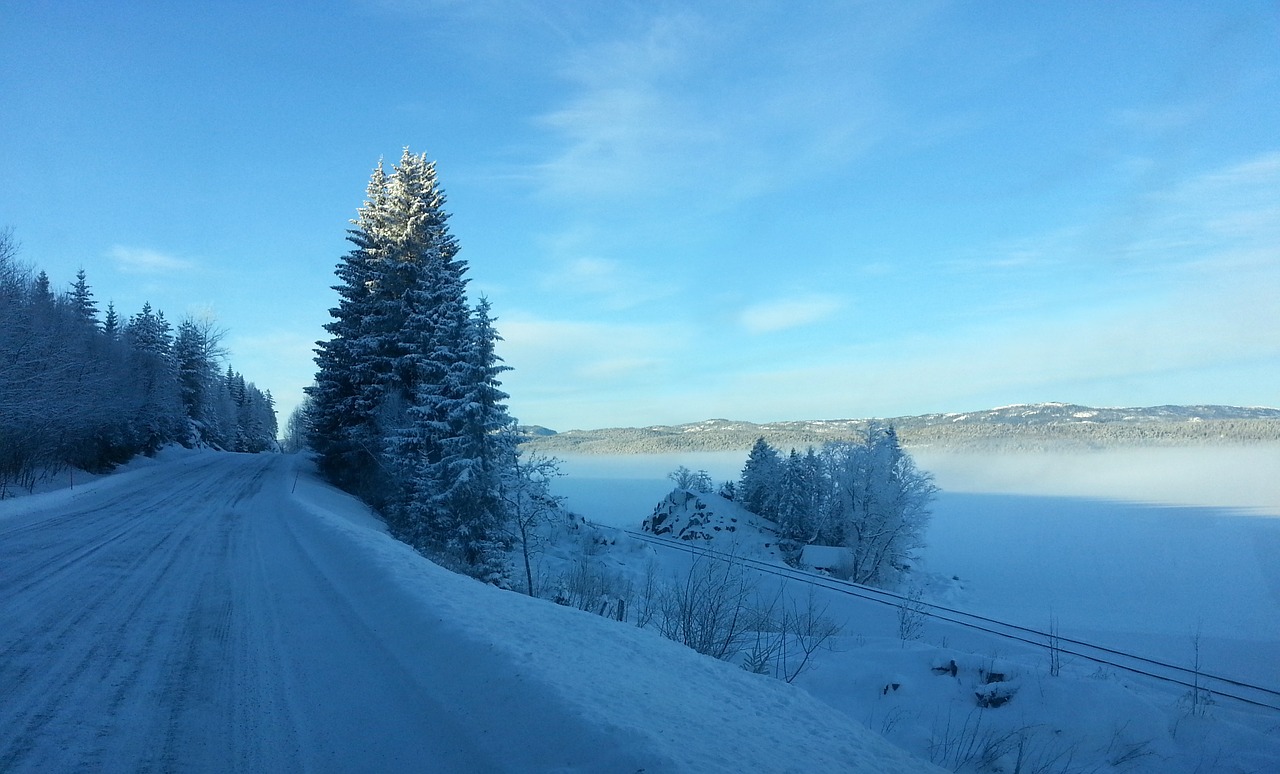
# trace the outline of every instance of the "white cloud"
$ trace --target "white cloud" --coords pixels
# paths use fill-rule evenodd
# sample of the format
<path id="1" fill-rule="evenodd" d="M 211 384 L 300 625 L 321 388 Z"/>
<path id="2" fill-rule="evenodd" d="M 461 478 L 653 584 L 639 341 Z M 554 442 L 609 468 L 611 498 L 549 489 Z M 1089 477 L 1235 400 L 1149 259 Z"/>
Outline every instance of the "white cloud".
<path id="1" fill-rule="evenodd" d="M 117 245 L 108 250 L 108 255 L 115 263 L 117 269 L 122 273 L 140 275 L 171 274 L 195 269 L 198 265 L 193 261 L 180 258 L 154 250 L 143 248 L 134 248 Z"/>
<path id="2" fill-rule="evenodd" d="M 605 323 L 540 317 L 518 312 L 507 312 L 498 325 L 503 339 L 497 352 L 513 370 L 502 375 L 503 389 L 511 394 L 511 412 L 523 421 L 561 429 L 598 427 L 608 423 L 631 423 L 676 409 L 681 399 L 671 397 L 685 393 L 699 372 L 696 360 L 688 356 L 693 333 L 679 325 L 664 323 L 640 324 Z"/>
<path id="3" fill-rule="evenodd" d="M 810 296 L 778 300 L 754 305 L 743 310 L 739 316 L 739 323 L 749 332 L 755 334 L 769 333 L 813 324 L 829 317 L 841 309 L 844 303 L 832 296 L 815 295 Z"/>
<path id="4" fill-rule="evenodd" d="M 610 326 L 580 323 L 548 325 L 535 332 L 545 341 L 527 350 L 543 359 L 529 391 L 511 392 L 557 428 L 690 421 L 717 416 L 759 420 L 900 415 L 935 410 L 963 410 L 1039 400 L 1059 400 L 1108 405 L 1211 402 L 1278 405 L 1280 395 L 1280 338 L 1275 325 L 1280 309 L 1280 154 L 1266 154 L 1168 184 L 1141 197 L 1141 217 L 1127 223 L 1084 221 L 997 245 L 991 260 L 944 264 L 956 273 L 1016 277 L 1001 295 L 976 280 L 954 292 L 975 292 L 976 298 L 955 299 L 949 328 L 909 336 L 891 327 L 863 332 L 861 345 L 828 344 L 823 352 L 791 345 L 792 339 L 748 336 L 820 324 L 843 309 L 840 297 L 822 294 L 782 296 L 750 306 L 737 314 L 735 330 L 683 330 L 676 326 Z M 607 263 L 579 265 L 584 280 L 611 272 Z M 984 314 L 958 314 L 979 303 Z"/>
<path id="5" fill-rule="evenodd" d="M 1100 290 L 1113 289 L 1128 281 L 1136 291 L 1145 291 L 1143 285 L 1203 282 L 1206 275 L 1239 271 L 1245 267 L 1260 268 L 1280 266 L 1280 152 L 1272 152 L 1172 182 L 1156 181 L 1150 190 L 1126 200 L 1110 212 L 1094 220 L 1066 225 L 1054 230 L 1007 239 L 939 262 L 944 269 L 957 274 L 999 275 L 1003 283 L 1011 272 L 1063 272 L 1063 280 L 1074 281 L 1087 274 L 1095 279 Z"/>
<path id="6" fill-rule="evenodd" d="M 1143 222 L 1135 224 L 1135 236 L 1128 250 L 1129 256 L 1152 263 L 1204 264 L 1216 255 L 1234 263 L 1233 254 L 1243 251 L 1266 250 L 1273 255 L 1272 265 L 1280 265 L 1280 155 L 1280 151 L 1265 154 L 1197 176 L 1150 195 L 1143 213 Z"/>
<path id="7" fill-rule="evenodd" d="M 1224 279 L 1221 283 L 1191 287 L 1155 300 L 1119 303 L 1103 314 L 1083 310 L 1053 319 L 1011 318 L 926 335 L 898 336 L 816 354 L 774 351 L 768 360 L 730 355 L 732 344 L 713 356 L 690 356 L 702 348 L 687 331 L 532 320 L 514 330 L 519 355 L 510 355 L 520 416 L 558 429 L 695 421 L 716 416 L 758 421 L 895 415 L 970 409 L 1050 399 L 1101 405 L 1156 405 L 1161 403 L 1238 402 L 1252 405 L 1277 405 L 1275 363 L 1280 362 L 1280 340 L 1271 321 L 1280 318 L 1280 295 L 1272 282 Z"/>
<path id="8" fill-rule="evenodd" d="M 576 369 L 576 374 L 584 378 L 599 381 L 611 381 L 633 377 L 648 371 L 657 371 L 664 368 L 668 360 L 657 357 L 621 357 L 617 358 L 607 358 L 585 363 Z"/>

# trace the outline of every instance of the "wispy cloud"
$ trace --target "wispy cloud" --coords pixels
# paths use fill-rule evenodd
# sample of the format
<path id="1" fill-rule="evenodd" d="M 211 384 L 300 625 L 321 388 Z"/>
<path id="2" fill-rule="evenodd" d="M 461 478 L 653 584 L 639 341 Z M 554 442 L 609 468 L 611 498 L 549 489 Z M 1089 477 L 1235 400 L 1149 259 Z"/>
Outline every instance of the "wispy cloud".
<path id="1" fill-rule="evenodd" d="M 115 263 L 116 267 L 121 273 L 139 275 L 153 275 L 172 274 L 197 269 L 196 262 L 146 248 L 135 248 L 117 245 L 108 250 L 108 255 Z"/>
<path id="2" fill-rule="evenodd" d="M 684 383 L 683 372 L 676 367 L 687 349 L 691 334 L 675 325 L 612 324 L 548 318 L 515 312 L 506 314 L 500 324 L 499 354 L 513 370 L 503 375 L 504 387 L 512 396 L 511 409 L 522 421 L 548 425 L 557 429 L 588 428 L 611 422 L 643 421 L 644 416 L 655 416 L 652 405 Z"/>
<path id="3" fill-rule="evenodd" d="M 677 289 L 679 283 L 671 282 L 662 283 L 644 276 L 633 268 L 619 261 L 589 256 L 567 260 L 543 278 L 542 285 L 546 290 L 565 295 L 589 297 L 609 310 L 622 310 L 636 307 L 671 294 Z"/>
<path id="4" fill-rule="evenodd" d="M 1183 129 L 1205 118 L 1209 111 L 1208 104 L 1175 104 L 1126 109 L 1117 112 L 1114 117 L 1114 122 L 1119 125 L 1144 134 L 1162 134 Z"/>
<path id="5" fill-rule="evenodd" d="M 660 324 L 620 324 L 548 319 L 522 313 L 508 313 L 500 323 L 501 342 L 498 353 L 515 369 L 508 378 L 541 386 L 530 388 L 572 393 L 622 381 L 648 381 L 656 378 L 687 345 L 690 334 L 674 325 Z"/>
<path id="6" fill-rule="evenodd" d="M 1280 341 L 1271 322 L 1280 314 L 1280 299 L 1267 288 L 1250 288 L 1240 282 L 1226 282 L 1216 287 L 1176 294 L 1158 301 L 1117 308 L 1106 314 L 1079 314 L 1060 318 L 978 326 L 911 338 L 899 337 L 869 345 L 832 352 L 823 365 L 780 363 L 734 375 L 739 390 L 727 396 L 723 413 L 750 412 L 793 418 L 879 415 L 886 416 L 930 410 L 957 410 L 979 406 L 1049 399 L 1099 403 L 1104 405 L 1224 400 L 1271 405 L 1280 399 L 1275 387 L 1264 384 L 1222 383 L 1224 374 L 1280 359 Z M 1191 394 L 1185 385 L 1214 385 L 1211 393 Z M 857 384 L 856 395 L 850 395 L 849 384 Z"/>
<path id="7" fill-rule="evenodd" d="M 657 17 L 638 35 L 582 48 L 562 73 L 572 87 L 561 105 L 545 113 L 539 122 L 550 131 L 559 146 L 539 168 L 546 190 L 562 196 L 631 196 L 676 189 L 715 192 L 705 203 L 749 197 L 791 185 L 797 180 L 829 173 L 866 153 L 887 131 L 893 112 L 885 103 L 878 82 L 883 65 L 892 58 L 896 30 L 915 22 L 907 14 L 861 8 L 837 13 L 779 19 L 755 19 L 750 23 L 713 23 L 691 12 Z M 845 29 L 849 36 L 833 33 L 833 28 Z"/>
<path id="8" fill-rule="evenodd" d="M 1272 254 L 1271 265 L 1280 265 L 1280 152 L 1271 152 L 1189 178 L 1148 194 L 1135 214 L 1118 225 L 1131 238 L 1117 246 L 1125 259 L 1153 266 L 1207 266 L 1219 260 L 1235 265 L 1238 253 L 1263 251 Z"/>
<path id="9" fill-rule="evenodd" d="M 1114 283 L 1158 277 L 1163 283 L 1176 278 L 1179 271 L 1227 271 L 1249 265 L 1280 265 L 1280 152 L 1270 152 L 1223 167 L 1169 181 L 1162 179 L 1097 219 L 998 242 L 941 262 L 947 270 L 961 274 L 1001 274 L 1013 271 L 1067 272 L 1094 272 L 1099 282 Z"/>
<path id="10" fill-rule="evenodd" d="M 723 138 L 715 120 L 698 105 L 680 78 L 697 68 L 693 58 L 697 40 L 707 35 L 696 18 L 688 14 L 657 19 L 641 37 L 595 45 L 580 51 L 563 73 L 574 89 L 565 103 L 541 116 L 540 123 L 560 138 L 561 149 L 539 168 L 548 189 L 558 194 L 587 195 L 630 193 L 649 189 L 665 180 L 679 184 L 700 165 L 694 159 L 709 160 Z M 705 176 L 709 169 L 698 170 Z"/>
<path id="11" fill-rule="evenodd" d="M 753 305 L 743 310 L 739 316 L 739 323 L 749 332 L 755 334 L 769 333 L 813 324 L 830 317 L 844 306 L 843 301 L 833 296 L 819 295 L 782 299 Z"/>

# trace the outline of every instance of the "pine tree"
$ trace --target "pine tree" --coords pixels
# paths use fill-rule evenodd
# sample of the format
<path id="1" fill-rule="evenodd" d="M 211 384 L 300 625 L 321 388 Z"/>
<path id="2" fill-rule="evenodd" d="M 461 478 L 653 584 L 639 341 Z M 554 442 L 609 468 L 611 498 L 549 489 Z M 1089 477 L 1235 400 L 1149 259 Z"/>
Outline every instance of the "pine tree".
<path id="1" fill-rule="evenodd" d="M 447 405 L 448 437 L 443 441 L 445 481 L 453 484 L 449 492 L 448 507 L 457 526 L 452 537 L 466 561 L 477 568 L 477 574 L 487 582 L 505 583 L 504 555 L 509 548 L 506 529 L 504 506 L 500 494 L 504 472 L 515 465 L 514 433 L 506 432 L 512 422 L 503 403 L 509 396 L 500 390 L 498 376 L 507 369 L 496 355 L 495 345 L 500 338 L 494 329 L 488 299 L 481 299 L 467 327 L 460 356 L 449 374 L 449 393 L 455 396 L 452 405 Z"/>
<path id="2" fill-rule="evenodd" d="M 121 333 L 121 326 L 118 315 L 112 302 L 108 302 L 107 308 L 104 316 L 103 327 L 102 329 L 105 336 L 110 340 L 114 341 L 118 339 Z"/>
<path id="3" fill-rule="evenodd" d="M 320 470 L 339 486 L 354 492 L 378 506 L 383 482 L 376 415 L 381 404 L 387 375 L 379 373 L 370 356 L 375 347 L 377 333 L 370 319 L 375 296 L 386 291 L 374 272 L 377 264 L 389 261 L 389 240 L 387 177 L 380 161 L 372 174 L 364 203 L 347 235 L 354 248 L 345 255 L 335 272 L 341 282 L 333 288 L 339 295 L 339 305 L 329 311 L 334 320 L 324 326 L 331 339 L 317 343 L 317 372 L 315 384 L 306 390 L 311 402 L 307 442 L 317 453 Z"/>
<path id="4" fill-rule="evenodd" d="M 742 473 L 738 493 L 741 503 L 749 510 L 768 519 L 775 519 L 777 515 L 777 501 L 782 469 L 782 461 L 777 451 L 761 437 L 754 444 L 749 454 Z"/>
<path id="5" fill-rule="evenodd" d="M 217 372 L 214 363 L 207 357 L 204 337 L 193 320 L 187 319 L 180 324 L 174 341 L 173 352 L 179 387 L 179 392 L 185 412 L 200 440 L 206 442 L 214 442 L 214 428 L 210 426 L 210 415 L 211 393 L 216 387 Z"/>
<path id="6" fill-rule="evenodd" d="M 152 454 L 165 444 L 185 437 L 182 432 L 183 414 L 172 354 L 172 339 L 170 326 L 162 312 L 154 312 L 149 303 L 144 303 L 142 310 L 132 318 L 125 330 L 125 337 L 129 344 L 136 401 L 134 429 L 141 433 L 143 450 L 148 454 Z"/>
<path id="7" fill-rule="evenodd" d="M 780 537 L 798 544 L 807 544 L 816 540 L 822 488 L 822 472 L 815 451 L 811 446 L 803 456 L 794 448 L 782 465 L 777 498 L 777 519 Z"/>
<path id="8" fill-rule="evenodd" d="M 38 274 L 32 287 L 32 301 L 37 304 L 45 304 L 52 305 L 55 299 L 51 289 L 49 278 L 45 271 L 40 271 Z"/>
<path id="9" fill-rule="evenodd" d="M 0 230 L 0 492 L 16 480 L 30 486 L 43 473 L 67 464 L 100 472 L 141 452 L 150 452 L 171 441 L 189 442 L 187 406 L 203 403 L 203 396 L 178 389 L 185 382 L 178 366 L 210 354 L 208 335 L 201 344 L 183 325 L 176 340 L 164 315 L 147 304 L 125 324 L 110 303 L 100 330 L 97 321 L 97 309 L 83 269 L 66 292 L 55 296 L 47 273 L 34 277 L 24 268 L 12 264 L 13 248 L 8 233 Z M 275 429 L 269 394 L 260 394 L 254 420 L 269 444 Z M 219 406 L 224 391 L 221 379 L 214 378 Z"/>
<path id="10" fill-rule="evenodd" d="M 451 560 L 490 582 L 506 583 L 505 556 L 510 541 L 500 483 L 515 459 L 514 444 L 503 428 L 510 423 L 497 377 L 505 368 L 495 354 L 496 335 L 487 301 L 470 310 L 466 296 L 466 263 L 457 258 L 458 245 L 448 228 L 448 215 L 433 163 L 406 150 L 389 175 L 379 162 L 348 238 L 354 247 L 337 267 L 339 302 L 326 329 L 333 337 L 317 346 L 317 381 L 308 391 L 307 421 L 310 446 L 318 452 L 321 468 L 335 483 L 359 494 L 385 513 L 394 534 L 417 548 Z"/>
<path id="11" fill-rule="evenodd" d="M 90 329 L 97 330 L 98 325 L 97 316 L 98 311 L 91 291 L 88 285 L 85 271 L 81 268 L 76 275 L 76 280 L 71 289 L 69 300 L 73 313 L 77 320 Z"/>
<path id="12" fill-rule="evenodd" d="M 387 200 L 390 248 L 398 260 L 379 261 L 376 267 L 382 288 L 399 290 L 399 298 L 379 297 L 372 318 L 385 329 L 395 325 L 373 350 L 373 356 L 395 360 L 377 369 L 389 371 L 392 377 L 388 408 L 382 414 L 389 441 L 386 468 L 397 471 L 398 497 L 393 507 L 408 540 L 419 547 L 458 554 L 464 563 L 475 566 L 479 559 L 477 526 L 485 506 L 468 501 L 483 473 L 473 469 L 463 436 L 467 423 L 461 414 L 470 378 L 466 361 L 471 327 L 465 294 L 465 263 L 456 259 L 457 243 L 448 232 L 443 193 L 439 188 L 433 164 L 406 151 L 389 180 Z"/>

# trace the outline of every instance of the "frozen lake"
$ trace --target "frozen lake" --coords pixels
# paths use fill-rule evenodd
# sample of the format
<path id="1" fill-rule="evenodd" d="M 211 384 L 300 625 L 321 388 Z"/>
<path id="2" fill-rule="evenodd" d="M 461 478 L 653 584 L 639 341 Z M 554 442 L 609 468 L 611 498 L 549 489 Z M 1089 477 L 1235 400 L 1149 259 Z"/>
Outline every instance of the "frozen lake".
<path id="1" fill-rule="evenodd" d="M 1206 670 L 1240 675 L 1280 687 L 1280 446 L 1247 447 L 1163 448 L 1077 453 L 966 454 L 913 452 L 919 466 L 934 473 L 942 492 L 934 506 L 925 559 L 927 571 L 960 578 L 964 588 L 953 601 L 958 607 L 1041 629 L 1056 615 L 1062 633 L 1181 662 L 1190 659 L 1190 636 L 1199 628 Z M 664 476 L 679 465 L 707 470 L 716 481 L 738 478 L 746 454 L 736 453 L 563 457 L 565 477 L 555 487 L 576 511 L 603 523 L 635 529 L 672 485 Z"/>

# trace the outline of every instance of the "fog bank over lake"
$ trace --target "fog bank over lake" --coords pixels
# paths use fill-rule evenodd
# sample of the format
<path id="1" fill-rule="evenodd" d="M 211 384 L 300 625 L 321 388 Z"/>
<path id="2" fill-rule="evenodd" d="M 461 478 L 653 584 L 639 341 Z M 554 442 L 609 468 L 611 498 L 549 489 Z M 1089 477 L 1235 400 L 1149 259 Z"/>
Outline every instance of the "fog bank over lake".
<path id="1" fill-rule="evenodd" d="M 946 577 L 959 576 L 962 586 L 948 603 L 1026 626 L 1044 627 L 1053 614 L 1066 634 L 1115 645 L 1131 644 L 1152 656 L 1185 661 L 1190 634 L 1199 628 L 1204 636 L 1204 656 L 1221 669 L 1280 686 L 1280 446 L 1249 446 L 1152 448 L 1063 453 L 956 453 L 912 449 L 919 468 L 933 472 L 941 489 L 927 536 L 923 569 Z M 665 476 L 679 465 L 708 471 L 716 482 L 737 478 L 747 455 L 744 451 L 669 455 L 566 456 L 556 491 L 567 497 L 569 507 L 600 523 L 635 529 L 673 485 Z"/>
<path id="2" fill-rule="evenodd" d="M 1127 448 L 1086 452 L 952 452 L 927 449 L 909 449 L 919 468 L 934 473 L 936 483 L 945 492 L 1077 497 L 1173 505 L 1242 509 L 1254 515 L 1280 517 L 1280 445 Z M 701 452 L 672 454 L 602 455 L 560 455 L 567 478 L 559 482 L 558 490 L 570 498 L 570 506 L 604 522 L 621 526 L 636 526 L 672 485 L 666 475 L 682 465 L 693 470 L 706 470 L 717 483 L 739 477 L 747 452 Z M 612 513 L 621 509 L 641 512 L 636 519 L 616 522 Z M 617 502 L 607 498 L 613 489 Z"/>
<path id="3" fill-rule="evenodd" d="M 1247 509 L 1259 515 L 1280 516 L 1280 445 L 1172 447 L 1133 448 L 1080 452 L 965 453 L 910 449 L 919 467 L 935 474 L 937 484 L 946 492 L 991 493 L 1098 498 L 1177 505 Z"/>

